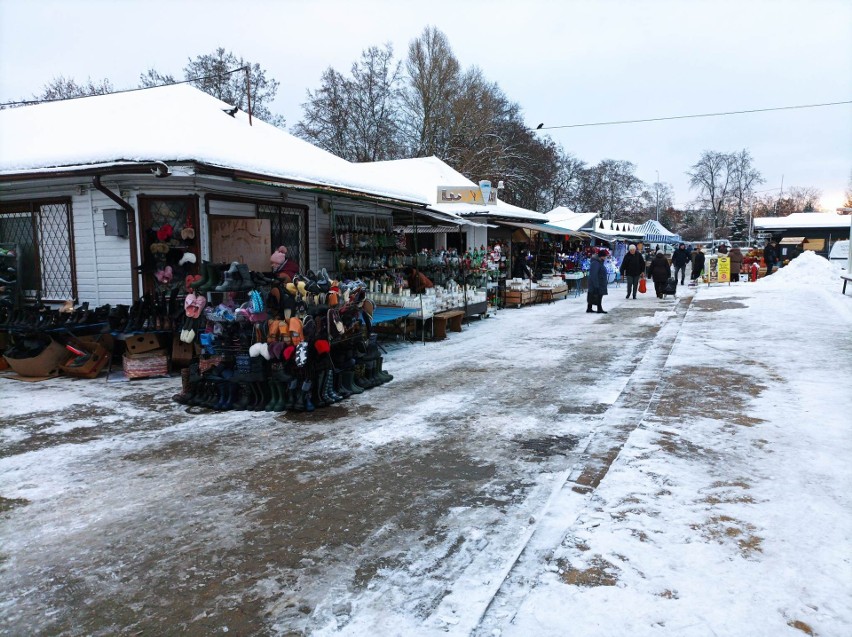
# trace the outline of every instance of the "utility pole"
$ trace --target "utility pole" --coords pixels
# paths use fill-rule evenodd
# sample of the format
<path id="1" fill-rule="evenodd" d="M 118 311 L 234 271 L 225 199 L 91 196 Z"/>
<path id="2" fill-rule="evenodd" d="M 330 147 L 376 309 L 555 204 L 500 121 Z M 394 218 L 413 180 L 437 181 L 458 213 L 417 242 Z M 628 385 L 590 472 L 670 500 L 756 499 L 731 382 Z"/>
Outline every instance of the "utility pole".
<path id="1" fill-rule="evenodd" d="M 655 184 L 656 198 L 656 221 L 659 222 L 659 185 L 660 187 L 659 178 L 659 173 L 657 169 L 656 173 L 657 179 Z"/>

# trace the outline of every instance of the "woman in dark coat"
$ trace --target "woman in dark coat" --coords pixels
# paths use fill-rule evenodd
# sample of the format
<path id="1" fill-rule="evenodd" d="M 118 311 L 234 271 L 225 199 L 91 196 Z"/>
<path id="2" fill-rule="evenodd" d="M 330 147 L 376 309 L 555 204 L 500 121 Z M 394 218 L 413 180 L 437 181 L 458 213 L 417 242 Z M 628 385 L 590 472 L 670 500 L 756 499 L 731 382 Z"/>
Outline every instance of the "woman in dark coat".
<path id="1" fill-rule="evenodd" d="M 603 261 L 609 254 L 607 250 L 602 250 L 596 253 L 591 256 L 588 284 L 587 303 L 587 313 L 593 313 L 592 305 L 598 305 L 597 313 L 607 313 L 602 307 L 602 296 L 607 295 L 607 291 L 608 275 Z"/>
<path id="2" fill-rule="evenodd" d="M 692 262 L 691 279 L 693 282 L 697 280 L 704 268 L 705 262 L 705 256 L 699 244 L 692 254 Z"/>
<path id="3" fill-rule="evenodd" d="M 730 250 L 729 256 L 730 260 L 730 269 L 731 281 L 738 281 L 741 271 L 744 259 L 742 252 L 739 247 L 735 247 Z"/>
<path id="4" fill-rule="evenodd" d="M 664 291 L 668 280 L 671 276 L 671 268 L 668 261 L 662 252 L 658 251 L 652 261 L 650 272 L 655 287 L 655 291 L 658 298 L 663 298 Z"/>

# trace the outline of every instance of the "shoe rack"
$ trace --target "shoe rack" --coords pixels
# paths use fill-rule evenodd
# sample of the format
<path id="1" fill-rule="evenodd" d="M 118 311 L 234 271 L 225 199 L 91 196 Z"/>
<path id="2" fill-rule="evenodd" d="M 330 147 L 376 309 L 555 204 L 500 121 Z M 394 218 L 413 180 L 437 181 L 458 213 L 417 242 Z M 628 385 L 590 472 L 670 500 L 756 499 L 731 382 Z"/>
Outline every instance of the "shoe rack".
<path id="1" fill-rule="evenodd" d="M 338 276 L 352 276 L 357 277 L 363 274 L 382 274 L 408 265 L 404 250 L 397 245 L 397 237 L 393 230 L 393 220 L 391 216 L 365 213 L 344 213 L 332 212 L 332 238 L 336 272 Z"/>
<path id="2" fill-rule="evenodd" d="M 17 308 L 21 303 L 23 297 L 20 286 L 21 258 L 21 252 L 17 243 L 0 243 L 0 280 L 0 287 L 5 288 L 0 294 L 0 299 L 6 300 L 10 300 L 13 306 Z"/>

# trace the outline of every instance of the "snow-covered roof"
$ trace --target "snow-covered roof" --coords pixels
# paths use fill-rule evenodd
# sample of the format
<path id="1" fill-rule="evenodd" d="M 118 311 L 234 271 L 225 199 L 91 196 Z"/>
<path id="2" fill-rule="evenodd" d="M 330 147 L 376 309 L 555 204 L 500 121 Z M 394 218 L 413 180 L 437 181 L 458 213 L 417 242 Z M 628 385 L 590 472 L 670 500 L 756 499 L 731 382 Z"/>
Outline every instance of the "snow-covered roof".
<path id="1" fill-rule="evenodd" d="M 546 214 L 549 220 L 547 224 L 571 231 L 579 231 L 589 225 L 598 216 L 597 213 L 575 213 L 566 207 L 557 207 Z"/>
<path id="2" fill-rule="evenodd" d="M 784 217 L 761 217 L 753 219 L 755 229 L 772 230 L 815 228 L 848 228 L 852 222 L 852 217 L 829 212 L 827 213 L 793 213 Z"/>
<path id="3" fill-rule="evenodd" d="M 521 219 L 542 222 L 547 219 L 546 215 L 510 204 L 497 199 L 497 203 L 486 205 L 459 203 L 437 203 L 438 189 L 442 187 L 470 187 L 478 190 L 478 184 L 469 179 L 436 156 L 353 164 L 357 171 L 374 180 L 386 180 L 398 188 L 402 188 L 416 196 L 428 200 L 430 209 L 452 216 L 493 218 L 497 220 L 505 218 Z"/>
<path id="4" fill-rule="evenodd" d="M 73 168 L 115 165 L 130 162 L 167 161 L 193 161 L 211 166 L 240 170 L 289 181 L 340 188 L 422 204 L 434 201 L 388 179 L 381 179 L 357 169 L 355 165 L 256 118 L 250 127 L 247 114 L 240 111 L 233 118 L 224 112 L 230 105 L 190 86 L 183 84 L 130 92 L 53 102 L 0 111 L 0 174 L 41 173 Z"/>

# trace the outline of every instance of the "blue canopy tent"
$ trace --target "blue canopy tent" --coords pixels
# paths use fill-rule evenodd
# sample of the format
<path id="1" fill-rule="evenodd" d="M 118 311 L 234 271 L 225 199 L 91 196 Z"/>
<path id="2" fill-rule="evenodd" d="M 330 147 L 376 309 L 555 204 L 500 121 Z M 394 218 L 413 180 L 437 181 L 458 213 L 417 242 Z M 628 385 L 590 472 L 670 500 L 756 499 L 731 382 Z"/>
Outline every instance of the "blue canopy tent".
<path id="1" fill-rule="evenodd" d="M 671 232 L 663 226 L 658 221 L 650 220 L 635 228 L 644 233 L 643 239 L 645 243 L 661 243 L 676 244 L 682 241 L 680 235 Z"/>

